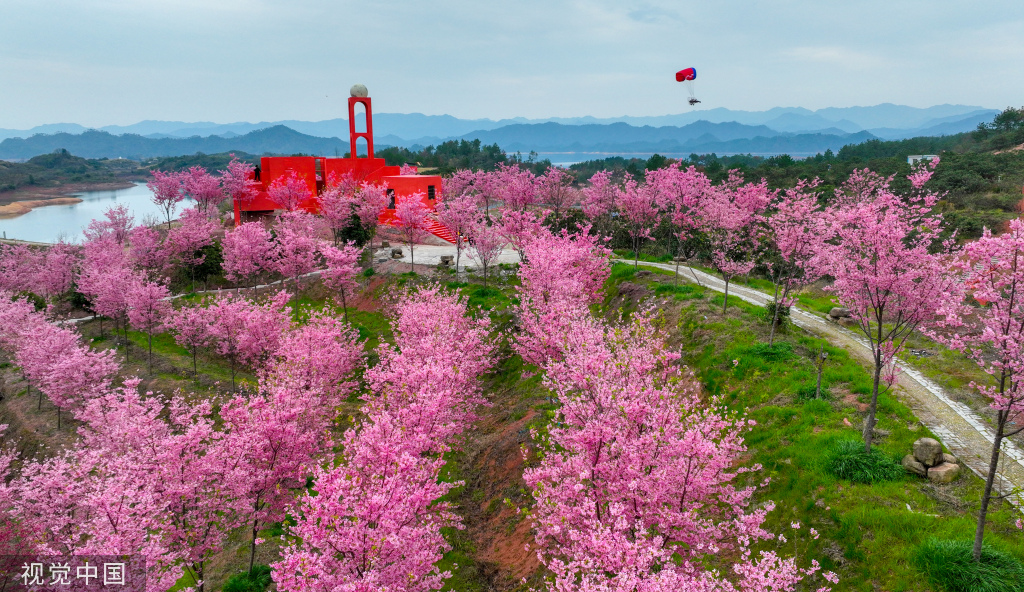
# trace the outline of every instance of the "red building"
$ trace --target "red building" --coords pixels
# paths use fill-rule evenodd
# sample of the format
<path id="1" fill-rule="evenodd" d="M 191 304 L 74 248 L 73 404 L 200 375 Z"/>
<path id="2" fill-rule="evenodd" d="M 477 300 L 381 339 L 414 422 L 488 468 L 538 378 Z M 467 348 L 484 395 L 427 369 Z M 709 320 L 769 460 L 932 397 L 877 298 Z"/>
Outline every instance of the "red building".
<path id="1" fill-rule="evenodd" d="M 395 205 L 407 199 L 420 198 L 430 211 L 434 212 L 437 204 L 442 198 L 442 178 L 436 175 L 402 174 L 399 166 L 388 166 L 383 158 L 374 158 L 371 99 L 365 95 L 365 87 L 356 86 L 348 102 L 348 116 L 350 136 L 350 154 L 349 158 L 307 157 L 262 157 L 258 168 L 254 173 L 254 179 L 259 183 L 257 195 L 243 204 L 234 199 L 234 217 L 236 226 L 249 219 L 272 214 L 282 207 L 270 199 L 267 190 L 275 180 L 287 176 L 293 172 L 307 184 L 311 197 L 300 205 L 300 209 L 317 214 L 317 201 L 312 197 L 323 191 L 326 183 L 333 175 L 340 177 L 350 173 L 357 181 L 386 185 L 390 203 L 379 219 L 382 224 L 393 223 Z M 431 215 L 427 228 L 434 234 L 450 242 L 455 238 Z M 357 104 L 365 108 L 365 129 L 357 131 L 356 110 Z M 356 155 L 365 151 L 365 157 Z"/>

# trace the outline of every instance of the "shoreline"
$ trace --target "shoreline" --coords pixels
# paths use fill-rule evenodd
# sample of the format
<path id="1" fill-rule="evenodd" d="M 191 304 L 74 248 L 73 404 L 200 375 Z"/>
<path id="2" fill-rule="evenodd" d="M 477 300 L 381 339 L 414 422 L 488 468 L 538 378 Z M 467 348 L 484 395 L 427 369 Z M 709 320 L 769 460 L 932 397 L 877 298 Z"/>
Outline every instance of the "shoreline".
<path id="1" fill-rule="evenodd" d="M 116 182 L 86 183 L 71 183 L 64 185 L 49 187 L 24 187 L 8 192 L 0 193 L 0 219 L 10 219 L 26 214 L 35 208 L 56 205 L 69 205 L 82 202 L 82 198 L 74 197 L 73 194 L 86 191 L 96 191 L 125 189 L 133 187 L 135 183 L 126 181 Z"/>

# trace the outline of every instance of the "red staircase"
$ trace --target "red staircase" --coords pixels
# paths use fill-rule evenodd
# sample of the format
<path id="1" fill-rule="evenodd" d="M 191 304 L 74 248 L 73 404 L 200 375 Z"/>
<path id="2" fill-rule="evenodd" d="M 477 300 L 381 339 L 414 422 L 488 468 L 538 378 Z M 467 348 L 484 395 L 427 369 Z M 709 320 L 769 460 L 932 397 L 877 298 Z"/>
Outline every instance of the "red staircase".
<path id="1" fill-rule="evenodd" d="M 426 228 L 429 232 L 450 243 L 455 244 L 456 238 L 451 232 L 438 221 L 434 215 L 432 215 L 427 217 L 426 222 Z"/>

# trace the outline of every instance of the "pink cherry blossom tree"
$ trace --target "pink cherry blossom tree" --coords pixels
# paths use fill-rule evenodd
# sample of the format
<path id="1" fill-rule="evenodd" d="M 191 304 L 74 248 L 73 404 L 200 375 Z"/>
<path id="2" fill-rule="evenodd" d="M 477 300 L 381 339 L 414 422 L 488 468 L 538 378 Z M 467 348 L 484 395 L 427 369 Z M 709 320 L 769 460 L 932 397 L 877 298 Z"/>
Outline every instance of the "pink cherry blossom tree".
<path id="1" fill-rule="evenodd" d="M 679 265 L 681 257 L 692 257 L 695 253 L 695 248 L 686 249 L 684 245 L 694 245 L 701 226 L 701 203 L 711 190 L 710 180 L 693 166 L 682 170 L 677 162 L 667 167 L 646 172 L 646 183 L 652 187 L 658 207 L 671 226 L 673 235 L 677 242 L 674 283 L 678 284 Z"/>
<path id="2" fill-rule="evenodd" d="M 146 481 L 152 489 L 157 518 L 153 525 L 170 553 L 174 555 L 199 592 L 203 592 L 208 562 L 222 549 L 227 533 L 240 526 L 240 519 L 246 506 L 245 489 L 249 476 L 237 450 L 230 447 L 224 433 L 215 429 L 209 402 L 189 403 L 176 396 L 167 405 L 168 421 L 146 438 L 140 448 L 150 457 L 142 466 L 149 470 Z"/>
<path id="3" fill-rule="evenodd" d="M 299 211 L 291 211 L 281 214 L 276 227 L 278 243 L 278 257 L 276 261 L 276 270 L 284 276 L 292 278 L 295 291 L 295 305 L 298 306 L 298 298 L 301 288 L 301 277 L 317 269 L 319 264 L 318 255 L 321 242 L 318 237 L 321 230 L 320 221 L 313 215 Z"/>
<path id="4" fill-rule="evenodd" d="M 387 207 L 389 202 L 386 185 L 369 183 L 361 184 L 355 200 L 355 212 L 370 238 L 371 243 L 379 225 L 379 219 Z"/>
<path id="5" fill-rule="evenodd" d="M 444 199 L 448 200 L 463 196 L 468 196 L 475 200 L 482 211 L 482 215 L 490 224 L 491 194 L 486 190 L 487 186 L 488 173 L 484 171 L 474 171 L 466 169 L 459 169 L 446 180 L 444 186 Z"/>
<path id="6" fill-rule="evenodd" d="M 539 203 L 547 205 L 550 209 L 554 220 L 560 220 L 565 211 L 577 205 L 581 198 L 580 191 L 573 186 L 574 178 L 563 169 L 554 166 L 547 169 L 545 173 L 536 180 L 537 199 Z"/>
<path id="7" fill-rule="evenodd" d="M 474 321 L 467 318 L 465 304 L 456 296 L 434 288 L 399 299 L 395 346 L 381 346 L 381 361 L 368 378 L 376 396 L 368 397 L 359 427 L 346 432 L 341 461 L 315 470 L 316 495 L 303 496 L 293 512 L 297 522 L 282 553 L 281 561 L 273 565 L 275 580 L 283 591 L 304 590 L 314 587 L 335 590 L 384 589 L 410 591 L 438 590 L 451 573 L 440 571 L 435 564 L 449 548 L 440 532 L 443 527 L 461 528 L 459 517 L 451 511 L 450 503 L 438 501 L 456 485 L 437 478 L 444 463 L 443 454 L 472 419 L 472 407 L 482 401 L 476 378 L 491 366 L 486 320 Z"/>
<path id="8" fill-rule="evenodd" d="M 767 551 L 755 558 L 750 545 L 774 537 L 761 526 L 773 505 L 752 508 L 753 487 L 739 487 L 735 482 L 747 469 L 735 468 L 737 456 L 745 450 L 741 434 L 749 421 L 722 413 L 713 402 L 702 402 L 698 381 L 676 363 L 679 354 L 669 351 L 650 314 L 638 314 L 626 327 L 607 328 L 590 316 L 576 316 L 561 346 L 562 358 L 547 361 L 545 383 L 562 403 L 555 420 L 540 439 L 542 453 L 537 463 L 523 472 L 536 501 L 532 513 L 539 558 L 555 575 L 548 589 L 735 590 L 725 577 L 701 568 L 702 558 L 725 552 L 737 558 L 733 567 L 742 589 L 792 590 L 801 579 L 819 570 L 815 561 L 807 569 Z"/>
<path id="9" fill-rule="evenodd" d="M 481 223 L 482 216 L 477 204 L 477 200 L 473 195 L 461 194 L 442 201 L 437 208 L 437 216 L 439 221 L 456 239 L 456 272 L 458 272 L 462 251 L 465 247 L 466 238 L 472 230 Z"/>
<path id="10" fill-rule="evenodd" d="M 277 350 L 284 330 L 289 324 L 288 316 L 282 309 L 289 298 L 287 292 L 282 291 L 270 300 L 260 304 L 255 304 L 242 298 L 232 297 L 219 298 L 208 307 L 208 313 L 214 321 L 210 326 L 211 341 L 218 353 L 228 359 L 231 365 L 232 389 L 236 387 L 235 379 L 237 366 L 242 364 L 257 368 Z"/>
<path id="11" fill-rule="evenodd" d="M 929 331 L 930 336 L 951 347 L 964 352 L 992 378 L 992 384 L 970 383 L 972 387 L 988 398 L 995 413 L 995 433 L 976 527 L 973 551 L 974 562 L 980 561 L 987 514 L 993 495 L 993 488 L 998 468 L 1003 440 L 1024 431 L 1024 304 L 1021 299 L 1024 288 L 1024 223 L 1020 219 L 1009 221 L 1009 231 L 994 237 L 986 228 L 982 238 L 965 246 L 962 258 L 955 261 L 954 269 L 960 276 L 959 282 L 943 301 L 939 311 L 943 318 L 939 325 L 953 333 Z M 981 304 L 980 308 L 963 304 L 962 291 L 966 292 Z"/>
<path id="12" fill-rule="evenodd" d="M 308 397 L 318 399 L 320 407 L 328 412 L 339 406 L 358 384 L 352 380 L 352 373 L 363 364 L 363 350 L 358 338 L 358 333 L 352 327 L 325 313 L 314 313 L 305 324 L 293 328 L 281 337 L 280 344 L 274 352 L 263 385 L 282 387 L 308 393 Z"/>
<path id="13" fill-rule="evenodd" d="M 231 153 L 232 160 L 228 164 L 226 170 L 218 171 L 220 175 L 220 183 L 225 194 L 230 198 L 244 205 L 253 199 L 258 192 L 259 183 L 254 178 L 254 165 L 239 160 Z"/>
<path id="14" fill-rule="evenodd" d="M 213 244 L 213 236 L 217 229 L 217 224 L 209 219 L 204 213 L 195 208 L 186 208 L 179 219 L 180 225 L 173 228 L 169 231 L 166 242 L 166 247 L 168 254 L 168 259 L 185 267 L 189 270 L 190 278 L 194 284 L 195 270 L 205 259 L 202 249 L 207 246 Z"/>
<path id="15" fill-rule="evenodd" d="M 954 248 L 951 241 L 942 241 L 939 236 L 942 218 L 931 211 L 939 196 L 923 190 L 924 179 L 915 176 L 913 193 L 901 197 L 891 190 L 888 181 L 864 169 L 853 174 L 848 185 L 837 192 L 837 204 L 828 212 L 834 238 L 812 263 L 819 272 L 836 278 L 828 288 L 841 305 L 849 309 L 858 329 L 863 333 L 871 349 L 874 366 L 872 395 L 864 428 L 865 449 L 870 450 L 880 387 L 883 382 L 889 385 L 895 382 L 895 360 L 910 335 L 922 324 L 932 319 L 957 281 L 948 264 Z"/>
<path id="16" fill-rule="evenodd" d="M 410 271 L 414 271 L 414 244 L 423 239 L 427 233 L 426 225 L 428 210 L 422 202 L 423 194 L 415 193 L 397 204 L 395 211 L 395 225 L 399 230 L 404 241 L 410 251 Z"/>
<path id="17" fill-rule="evenodd" d="M 249 398 L 237 397 L 227 403 L 221 411 L 226 435 L 224 447 L 241 455 L 240 469 L 245 475 L 244 485 L 240 488 L 246 509 L 241 514 L 251 530 L 249 572 L 253 570 L 259 532 L 270 523 L 283 520 L 287 506 L 294 498 L 294 492 L 304 487 L 306 475 L 323 453 L 328 450 L 328 430 L 331 417 L 312 392 L 276 386 L 262 389 L 260 393 Z"/>
<path id="18" fill-rule="evenodd" d="M 131 231 L 129 235 L 129 258 L 133 266 L 144 272 L 149 279 L 154 280 L 163 272 L 168 263 L 168 252 L 163 243 L 163 238 L 159 232 L 153 228 L 146 226 L 140 226 Z"/>
<path id="19" fill-rule="evenodd" d="M 300 208 L 302 204 L 313 197 L 309 185 L 292 170 L 288 175 L 280 177 L 272 182 L 268 188 L 268 197 L 285 210 L 291 212 Z"/>
<path id="20" fill-rule="evenodd" d="M 83 232 L 87 241 L 94 241 L 104 238 L 110 238 L 119 246 L 125 244 L 130 232 L 134 226 L 134 218 L 125 205 L 110 206 L 104 213 L 104 219 L 95 219 L 91 221 Z"/>
<path id="21" fill-rule="evenodd" d="M 495 171 L 486 174 L 486 181 L 481 184 L 484 192 L 489 194 L 490 198 L 499 201 L 506 210 L 523 211 L 537 202 L 538 198 L 537 180 L 532 172 L 515 164 L 511 165 L 499 164 Z"/>
<path id="22" fill-rule="evenodd" d="M 497 226 L 490 226 L 485 222 L 480 222 L 472 231 L 470 238 L 469 256 L 482 267 L 484 276 L 484 286 L 487 286 L 489 270 L 496 264 L 504 249 L 506 242 L 503 234 Z"/>
<path id="23" fill-rule="evenodd" d="M 590 178 L 588 185 L 581 190 L 583 212 L 590 220 L 596 224 L 600 218 L 605 217 L 614 210 L 618 191 L 612 180 L 612 174 L 608 171 L 599 171 Z"/>
<path id="24" fill-rule="evenodd" d="M 214 338 L 212 326 L 215 321 L 209 309 L 203 306 L 183 306 L 168 313 L 165 323 L 169 329 L 173 332 L 176 343 L 188 350 L 193 359 L 193 375 L 198 377 L 197 366 L 197 354 L 199 349 L 210 345 Z"/>
<path id="25" fill-rule="evenodd" d="M 332 232 L 335 246 L 337 246 L 343 230 L 351 223 L 354 216 L 355 196 L 358 188 L 358 184 L 349 172 L 341 177 L 332 176 L 324 190 L 316 198 L 319 213 L 323 218 L 327 226 Z"/>
<path id="26" fill-rule="evenodd" d="M 218 204 L 225 199 L 225 194 L 218 177 L 211 174 L 200 166 L 193 166 L 183 175 L 182 186 L 184 194 L 192 198 L 196 203 L 198 209 L 208 217 L 215 214 Z"/>
<path id="27" fill-rule="evenodd" d="M 347 296 L 355 292 L 358 288 L 359 261 L 363 252 L 351 242 L 342 248 L 326 245 L 320 246 L 320 254 L 326 265 L 326 269 L 321 273 L 321 277 L 326 287 L 337 293 L 340 298 L 346 322 L 348 321 L 347 304 Z"/>
<path id="28" fill-rule="evenodd" d="M 275 260 L 277 256 L 277 246 L 270 233 L 261 222 L 249 222 L 242 224 L 236 228 L 227 232 L 222 240 L 223 266 L 225 277 L 239 286 L 243 284 L 254 288 L 260 275 L 275 269 Z"/>
<path id="29" fill-rule="evenodd" d="M 186 197 L 183 191 L 183 174 L 176 172 L 168 172 L 153 170 L 151 179 L 147 182 L 147 186 L 153 194 L 152 201 L 164 211 L 169 231 L 176 206 Z"/>
<path id="30" fill-rule="evenodd" d="M 817 280 L 821 275 L 810 263 L 821 252 L 829 238 L 829 228 L 822 209 L 813 190 L 816 184 L 800 182 L 797 186 L 781 193 L 773 206 L 774 212 L 767 220 L 768 236 L 774 260 L 769 260 L 766 265 L 775 285 L 775 308 L 770 330 L 769 345 L 773 345 L 775 332 L 781 308 L 790 306 L 792 302 L 789 297 L 790 293 Z"/>
<path id="31" fill-rule="evenodd" d="M 563 341 L 577 318 L 589 316 L 589 306 L 601 301 L 603 294 L 603 285 L 610 273 L 610 251 L 601 245 L 598 237 L 589 233 L 590 228 L 586 227 L 578 233 L 545 234 L 527 247 L 528 260 L 519 268 L 520 286 L 518 290 L 519 302 L 517 309 L 521 330 L 512 348 L 528 363 L 541 367 L 550 360 L 560 358 Z"/>
<path id="32" fill-rule="evenodd" d="M 170 308 L 170 292 L 165 285 L 153 282 L 140 282 L 132 285 L 131 290 L 127 295 L 128 308 L 127 312 L 129 321 L 132 325 L 146 333 L 148 338 L 148 368 L 152 375 L 152 348 L 153 336 L 163 325 Z"/>
<path id="33" fill-rule="evenodd" d="M 749 273 L 756 265 L 754 254 L 759 245 L 758 238 L 762 234 L 763 212 L 772 197 L 765 182 L 757 183 L 745 183 L 739 173 L 732 171 L 727 181 L 713 188 L 703 201 L 702 207 L 703 225 L 712 249 L 710 264 L 722 276 L 726 286 L 723 302 L 723 315 L 727 309 L 729 284 L 732 278 Z"/>
<path id="34" fill-rule="evenodd" d="M 500 231 L 506 242 L 510 244 L 520 256 L 520 260 L 524 261 L 527 255 L 526 250 L 528 244 L 547 231 L 543 223 L 546 213 L 537 214 L 534 211 L 502 208 L 500 220 L 496 226 Z"/>
<path id="35" fill-rule="evenodd" d="M 655 200 L 655 193 L 648 184 L 639 184 L 630 178 L 616 193 L 615 206 L 621 216 L 627 231 L 632 241 L 634 253 L 634 267 L 638 267 L 638 259 L 640 246 L 645 239 L 650 239 L 652 230 L 656 225 L 659 217 L 659 213 Z"/>

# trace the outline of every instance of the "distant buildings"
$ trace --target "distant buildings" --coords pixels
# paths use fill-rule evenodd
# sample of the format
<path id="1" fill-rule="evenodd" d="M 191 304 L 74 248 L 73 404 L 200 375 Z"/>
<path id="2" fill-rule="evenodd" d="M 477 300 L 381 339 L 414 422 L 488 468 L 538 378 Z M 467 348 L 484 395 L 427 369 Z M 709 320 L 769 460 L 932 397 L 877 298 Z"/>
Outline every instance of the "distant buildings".
<path id="1" fill-rule="evenodd" d="M 907 160 L 908 164 L 912 165 L 916 165 L 919 161 L 930 161 L 938 157 L 938 155 L 908 155 Z"/>

